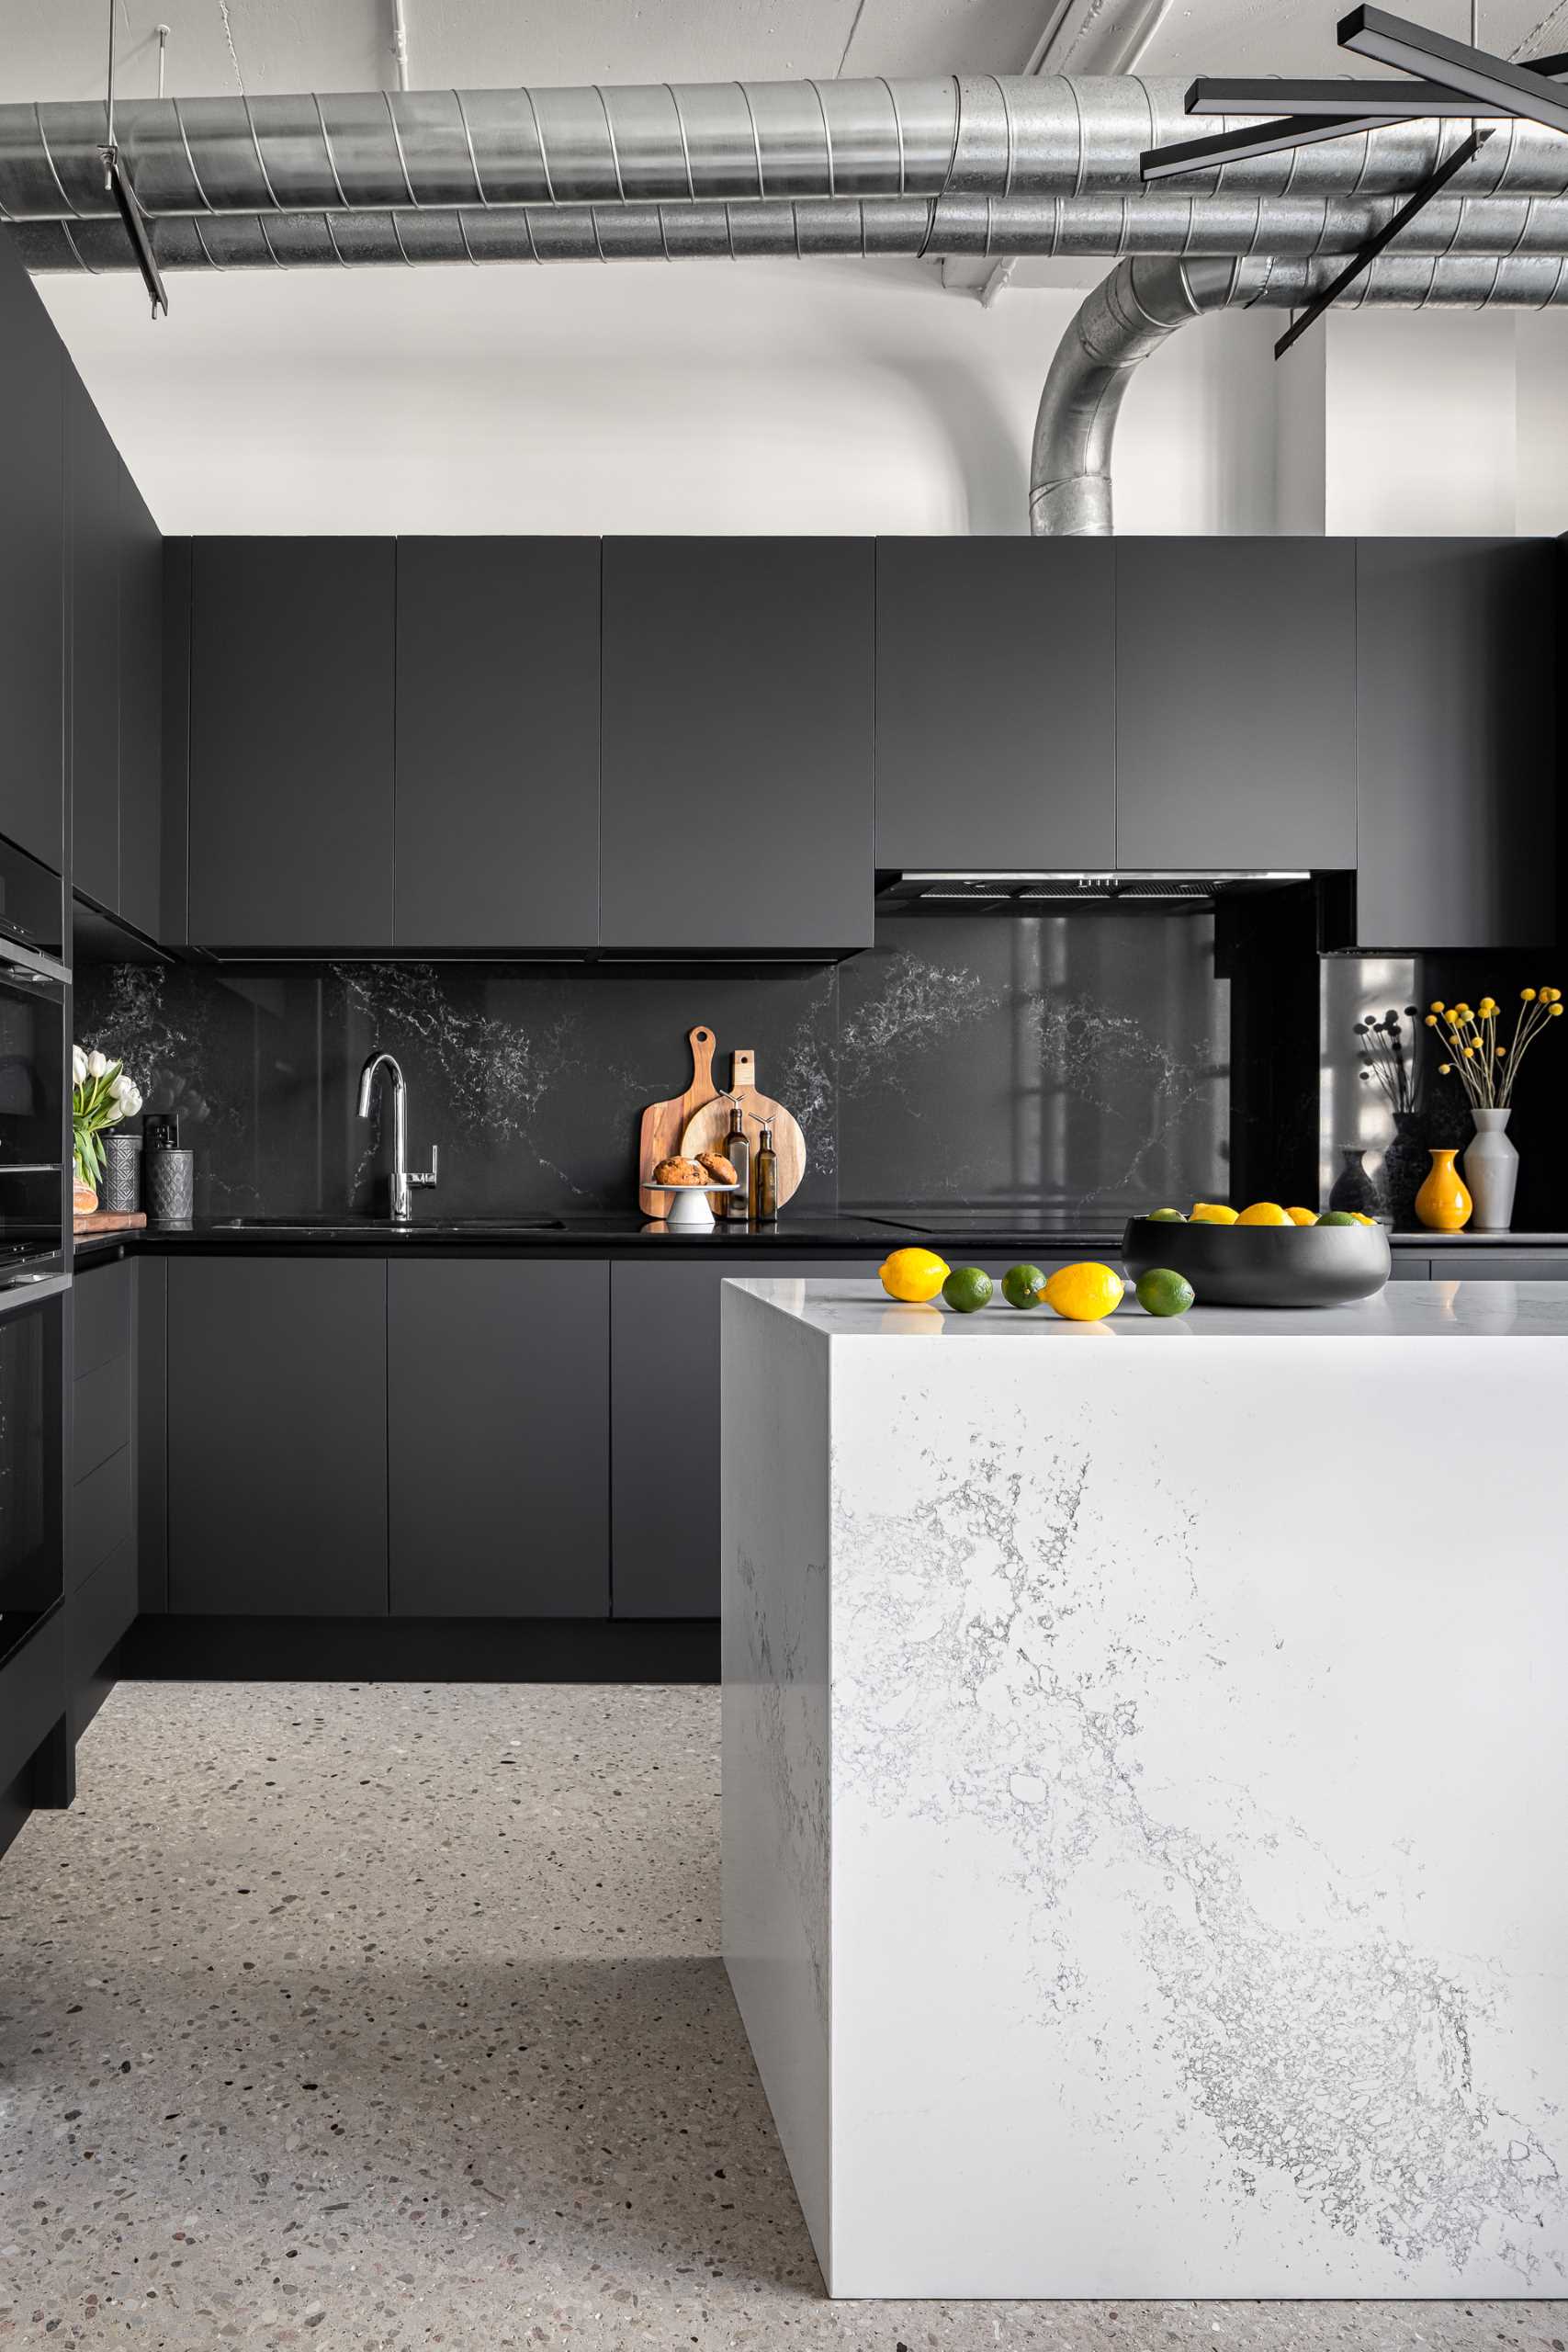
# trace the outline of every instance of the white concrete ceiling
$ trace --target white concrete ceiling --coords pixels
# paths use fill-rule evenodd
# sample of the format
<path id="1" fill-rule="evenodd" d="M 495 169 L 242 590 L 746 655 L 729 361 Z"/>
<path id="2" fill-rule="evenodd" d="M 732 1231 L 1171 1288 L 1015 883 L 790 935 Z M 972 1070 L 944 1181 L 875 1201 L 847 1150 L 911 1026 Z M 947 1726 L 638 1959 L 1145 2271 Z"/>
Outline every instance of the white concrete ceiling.
<path id="1" fill-rule="evenodd" d="M 1064 42 L 1082 26 L 1123 12 L 1128 0 L 406 0 L 414 83 L 431 87 L 716 79 L 1023 70 L 1043 33 L 1061 16 Z M 149 95 L 156 88 L 156 24 L 168 24 L 167 87 L 175 95 L 391 86 L 391 0 L 119 0 L 123 91 Z M 1348 64 L 1333 40 L 1345 0 L 1168 0 L 1143 59 L 1149 72 L 1337 72 Z M 103 89 L 107 26 L 106 0 L 0 0 L 0 98 L 89 98 Z M 1483 43 L 1510 52 L 1562 46 L 1568 32 L 1568 0 L 1479 0 Z M 1468 32 L 1471 0 L 1409 0 L 1409 12 L 1442 30 Z"/>

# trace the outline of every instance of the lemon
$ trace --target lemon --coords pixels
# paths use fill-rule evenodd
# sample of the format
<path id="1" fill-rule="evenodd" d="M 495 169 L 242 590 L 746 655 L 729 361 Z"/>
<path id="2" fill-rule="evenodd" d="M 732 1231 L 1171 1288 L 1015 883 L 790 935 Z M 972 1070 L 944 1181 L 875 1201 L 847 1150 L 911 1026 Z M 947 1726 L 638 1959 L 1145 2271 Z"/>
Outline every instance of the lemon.
<path id="1" fill-rule="evenodd" d="M 1312 1226 L 1317 1222 L 1317 1213 L 1303 1207 L 1291 1207 L 1285 1212 L 1292 1225 L 1299 1227 Z"/>
<path id="2" fill-rule="evenodd" d="M 880 1269 L 881 1283 L 890 1297 L 908 1303 L 922 1303 L 933 1299 L 940 1292 L 950 1270 L 941 1256 L 921 1248 L 902 1248 L 891 1253 Z"/>
<path id="3" fill-rule="evenodd" d="M 954 1268 L 947 1276 L 942 1286 L 942 1295 L 946 1305 L 955 1312 L 966 1314 L 979 1311 L 990 1302 L 993 1287 L 990 1277 L 984 1270 L 973 1266 Z"/>
<path id="4" fill-rule="evenodd" d="M 1250 1204 L 1242 1211 L 1236 1221 L 1239 1225 L 1248 1227 L 1286 1227 L 1292 1222 L 1284 1207 L 1271 1202 L 1258 1202 Z"/>
<path id="5" fill-rule="evenodd" d="M 1139 1305 L 1151 1315 L 1160 1318 L 1183 1315 L 1193 1306 L 1195 1294 L 1190 1283 L 1178 1272 L 1168 1269 L 1150 1269 L 1140 1277 L 1134 1289 Z"/>
<path id="6" fill-rule="evenodd" d="M 1349 1214 L 1353 1221 L 1361 1226 L 1370 1227 L 1375 1225 L 1376 1219 L 1371 1216 L 1364 1213 L 1351 1212 Z"/>
<path id="7" fill-rule="evenodd" d="M 1045 1303 L 1063 1318 L 1077 1321 L 1096 1321 L 1113 1312 L 1124 1295 L 1122 1280 L 1110 1266 L 1095 1261 L 1082 1261 L 1058 1269 L 1047 1281 L 1043 1294 Z"/>
<path id="8" fill-rule="evenodd" d="M 1198 1203 L 1192 1209 L 1190 1221 L 1194 1224 L 1234 1225 L 1238 1221 L 1236 1212 L 1225 1204 Z"/>

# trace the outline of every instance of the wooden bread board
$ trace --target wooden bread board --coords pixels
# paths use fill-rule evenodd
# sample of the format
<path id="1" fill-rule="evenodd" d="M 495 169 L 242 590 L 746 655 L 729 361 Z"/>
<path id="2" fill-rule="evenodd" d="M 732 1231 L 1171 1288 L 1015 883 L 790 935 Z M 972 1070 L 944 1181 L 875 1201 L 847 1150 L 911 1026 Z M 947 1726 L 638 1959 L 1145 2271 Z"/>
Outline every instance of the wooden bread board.
<path id="1" fill-rule="evenodd" d="M 720 1094 L 691 1114 L 681 1135 L 680 1150 L 689 1158 L 705 1150 L 720 1150 L 730 1124 L 732 1102 L 739 1102 L 746 1134 L 754 1152 L 761 1140 L 761 1122 L 771 1119 L 777 1166 L 777 1197 L 780 1209 L 795 1193 L 803 1180 L 807 1162 L 804 1134 L 793 1114 L 781 1104 L 759 1091 L 755 1084 L 755 1049 L 737 1049 L 732 1057 L 732 1084 L 729 1095 Z"/>
<path id="2" fill-rule="evenodd" d="M 105 1234 L 144 1227 L 149 1220 L 145 1211 L 124 1213 L 100 1211 L 73 1216 L 73 1229 L 74 1235 Z"/>
<path id="3" fill-rule="evenodd" d="M 661 1159 L 680 1153 L 682 1134 L 693 1114 L 713 1100 L 712 1063 L 716 1043 L 711 1026 L 698 1026 L 689 1033 L 693 1067 L 693 1080 L 682 1094 L 647 1107 L 641 1114 L 638 1145 L 638 1201 L 645 1215 L 657 1219 L 665 1216 L 672 1188 L 651 1185 L 652 1170 Z"/>

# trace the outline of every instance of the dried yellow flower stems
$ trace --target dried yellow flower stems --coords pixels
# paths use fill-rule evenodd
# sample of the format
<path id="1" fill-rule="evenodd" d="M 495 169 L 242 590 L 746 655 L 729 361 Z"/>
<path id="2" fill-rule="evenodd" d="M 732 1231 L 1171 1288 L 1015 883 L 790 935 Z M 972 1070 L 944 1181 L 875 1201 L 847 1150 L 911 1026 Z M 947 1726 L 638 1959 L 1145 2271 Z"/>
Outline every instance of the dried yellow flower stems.
<path id="1" fill-rule="evenodd" d="M 1484 997 L 1474 1011 L 1466 1002 L 1451 1006 L 1435 1000 L 1425 1018 L 1425 1026 L 1447 1031 L 1441 1041 L 1455 1057 L 1439 1065 L 1439 1075 L 1460 1075 L 1473 1110 L 1509 1108 L 1517 1069 L 1530 1045 L 1563 1009 L 1561 990 L 1555 988 L 1522 989 L 1512 1044 L 1498 1043 L 1497 1029 L 1501 1008 L 1493 997 Z"/>

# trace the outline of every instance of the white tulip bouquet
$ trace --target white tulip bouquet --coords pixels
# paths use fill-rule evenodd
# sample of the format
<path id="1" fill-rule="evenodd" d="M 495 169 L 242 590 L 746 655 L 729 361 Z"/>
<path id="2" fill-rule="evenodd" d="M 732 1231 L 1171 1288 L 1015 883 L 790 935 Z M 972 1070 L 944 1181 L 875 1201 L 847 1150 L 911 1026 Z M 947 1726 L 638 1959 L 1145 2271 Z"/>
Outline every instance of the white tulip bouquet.
<path id="1" fill-rule="evenodd" d="M 125 1075 L 122 1059 L 111 1059 L 99 1049 L 73 1045 L 73 1114 L 75 1174 L 77 1182 L 96 1191 L 105 1163 L 101 1133 L 142 1110 L 142 1096 L 135 1082 Z"/>

